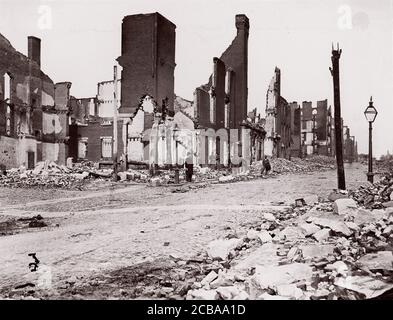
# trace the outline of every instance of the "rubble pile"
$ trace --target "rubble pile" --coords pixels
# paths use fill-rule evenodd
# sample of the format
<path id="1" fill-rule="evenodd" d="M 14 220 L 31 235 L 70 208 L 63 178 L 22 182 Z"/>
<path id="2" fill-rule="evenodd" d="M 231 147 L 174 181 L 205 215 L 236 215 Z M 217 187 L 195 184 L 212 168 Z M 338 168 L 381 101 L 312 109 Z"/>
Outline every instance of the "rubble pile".
<path id="1" fill-rule="evenodd" d="M 349 193 L 350 197 L 354 199 L 358 204 L 367 208 L 375 209 L 379 209 L 387 207 L 393 207 L 393 174 L 386 174 L 382 179 L 375 183 L 362 186 L 358 189 Z"/>
<path id="2" fill-rule="evenodd" d="M 126 180 L 135 182 L 136 183 L 145 183 L 149 182 L 149 174 L 148 170 L 144 170 L 128 169 L 127 171 L 123 172 L 119 172 L 118 175 L 121 181 L 126 181 Z"/>
<path id="3" fill-rule="evenodd" d="M 322 156 L 312 156 L 304 159 L 296 158 L 292 158 L 292 160 L 288 160 L 284 158 L 272 158 L 270 161 L 272 168 L 272 174 L 295 173 L 303 173 L 333 169 L 335 168 L 335 161 L 333 158 Z M 252 164 L 250 172 L 253 174 L 261 173 L 263 166 L 262 160 Z"/>
<path id="4" fill-rule="evenodd" d="M 82 188 L 84 180 L 90 177 L 99 178 L 110 178 L 111 176 L 112 170 L 102 170 L 96 169 L 93 163 L 87 162 L 77 163 L 71 168 L 48 161 L 44 161 L 42 162 L 38 162 L 36 166 L 33 170 L 27 170 L 24 166 L 7 170 L 5 175 L 0 176 L 0 183 L 2 186 L 13 187 L 19 187 L 32 188 L 36 187 L 41 188 L 64 188 L 68 189 L 75 188 Z"/>
<path id="5" fill-rule="evenodd" d="M 35 215 L 37 216 L 17 218 L 4 216 L 0 219 L 0 236 L 12 235 L 22 231 L 28 228 L 42 228 L 48 226 L 48 222 L 40 215 Z"/>
<path id="6" fill-rule="evenodd" d="M 251 164 L 247 171 L 240 168 L 234 168 L 230 169 L 224 168 L 218 170 L 216 169 L 205 167 L 202 168 L 197 166 L 195 170 L 195 181 L 210 181 L 215 180 L 221 183 L 227 183 L 231 182 L 252 180 L 260 176 L 263 168 L 262 160 Z M 335 167 L 335 161 L 333 158 L 322 156 L 313 156 L 305 159 L 293 158 L 291 161 L 283 158 L 274 158 L 270 160 L 272 167 L 272 174 L 293 173 L 301 173 L 334 169 Z"/>
<path id="7" fill-rule="evenodd" d="M 291 207 L 292 214 L 263 213 L 260 226 L 254 226 L 243 232 L 231 233 L 208 244 L 204 258 L 206 262 L 212 259 L 216 266 L 214 270 L 206 269 L 203 277 L 198 277 L 186 294 L 186 299 L 216 299 L 307 300 L 369 299 L 380 297 L 393 288 L 393 208 L 369 211 L 358 207 L 354 199 L 342 198 L 331 202 L 323 202 L 311 207 Z"/>
<path id="8" fill-rule="evenodd" d="M 291 161 L 283 158 L 274 158 L 271 160 L 272 168 L 273 173 L 298 173 L 318 171 L 331 169 L 335 169 L 335 161 L 333 158 L 321 156 L 313 156 L 308 158 L 302 159 L 293 157 Z"/>
<path id="9" fill-rule="evenodd" d="M 376 162 L 376 172 L 383 175 L 393 173 L 393 159 L 386 159 L 384 160 L 380 160 Z"/>
<path id="10" fill-rule="evenodd" d="M 230 176 L 231 174 L 231 170 L 224 168 L 220 170 L 212 169 L 214 168 L 196 166 L 195 170 L 195 180 L 199 182 L 203 182 L 213 180 L 217 180 L 223 177 Z"/>

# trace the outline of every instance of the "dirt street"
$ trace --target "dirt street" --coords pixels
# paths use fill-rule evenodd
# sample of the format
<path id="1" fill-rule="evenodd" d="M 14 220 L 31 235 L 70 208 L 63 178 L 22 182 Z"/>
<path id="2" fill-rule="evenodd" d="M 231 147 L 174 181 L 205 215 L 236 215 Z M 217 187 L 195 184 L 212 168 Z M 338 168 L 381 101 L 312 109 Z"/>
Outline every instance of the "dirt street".
<path id="1" fill-rule="evenodd" d="M 241 234 L 247 226 L 259 221 L 264 212 L 283 211 L 298 198 L 304 198 L 308 204 L 317 201 L 318 196 L 326 197 L 337 184 L 336 172 L 334 170 L 307 174 L 283 175 L 264 179 L 226 184 L 214 184 L 198 189 L 182 193 L 176 192 L 176 187 L 151 187 L 144 185 L 132 185 L 119 189 L 111 189 L 104 191 L 83 191 L 79 192 L 62 190 L 50 192 L 0 188 L 0 222 L 9 219 L 15 220 L 40 215 L 48 226 L 40 228 L 23 228 L 13 234 L 0 236 L 0 295 L 4 297 L 9 296 L 18 291 L 17 287 L 27 288 L 43 274 L 31 271 L 28 264 L 35 261 L 28 254 L 35 253 L 40 262 L 41 270 L 45 270 L 51 278 L 51 283 L 46 292 L 38 294 L 31 290 L 30 294 L 37 297 L 63 297 L 70 294 L 69 286 L 83 284 L 92 297 L 99 297 L 106 294 L 92 279 L 113 276 L 123 268 L 131 268 L 141 265 L 161 265 L 171 261 L 170 256 L 185 260 L 204 250 L 207 244 L 229 230 Z M 346 175 L 349 190 L 365 182 L 367 168 L 359 164 L 346 166 Z M 116 290 L 121 289 L 121 284 L 116 283 Z"/>

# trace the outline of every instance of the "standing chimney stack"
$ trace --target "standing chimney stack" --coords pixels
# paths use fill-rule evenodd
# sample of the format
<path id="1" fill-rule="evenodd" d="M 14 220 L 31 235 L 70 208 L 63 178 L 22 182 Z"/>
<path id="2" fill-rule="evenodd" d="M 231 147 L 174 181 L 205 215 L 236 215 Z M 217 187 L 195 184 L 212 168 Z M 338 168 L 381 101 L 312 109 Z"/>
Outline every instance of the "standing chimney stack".
<path id="1" fill-rule="evenodd" d="M 28 57 L 32 60 L 36 62 L 40 67 L 41 65 L 41 39 L 38 38 L 33 36 L 29 36 L 28 39 Z"/>

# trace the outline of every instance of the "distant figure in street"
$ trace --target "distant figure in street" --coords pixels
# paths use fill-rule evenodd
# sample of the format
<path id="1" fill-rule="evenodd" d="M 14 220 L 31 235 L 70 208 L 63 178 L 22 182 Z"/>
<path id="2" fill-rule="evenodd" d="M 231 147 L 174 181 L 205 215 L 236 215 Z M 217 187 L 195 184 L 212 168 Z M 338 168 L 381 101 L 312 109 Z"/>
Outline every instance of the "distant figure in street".
<path id="1" fill-rule="evenodd" d="M 265 171 L 267 176 L 271 170 L 271 166 L 270 162 L 267 157 L 266 155 L 263 161 L 263 169 L 261 174 L 264 175 Z"/>
<path id="2" fill-rule="evenodd" d="M 185 160 L 186 172 L 186 181 L 188 182 L 192 182 L 193 170 L 193 158 L 192 153 L 189 152 L 187 155 L 186 162 Z"/>

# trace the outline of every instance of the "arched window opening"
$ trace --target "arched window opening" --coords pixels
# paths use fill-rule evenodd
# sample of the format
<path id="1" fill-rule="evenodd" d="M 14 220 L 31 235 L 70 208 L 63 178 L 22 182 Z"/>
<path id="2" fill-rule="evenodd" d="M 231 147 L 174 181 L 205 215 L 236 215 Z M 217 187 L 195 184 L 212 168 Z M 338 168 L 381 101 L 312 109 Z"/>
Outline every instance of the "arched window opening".
<path id="1" fill-rule="evenodd" d="M 10 106 L 7 106 L 6 113 L 6 135 L 9 136 L 11 135 L 11 110 Z"/>
<path id="2" fill-rule="evenodd" d="M 9 103 L 10 103 L 11 99 L 11 78 L 9 74 L 7 73 L 5 73 L 3 77 L 4 79 L 4 100 Z"/>

